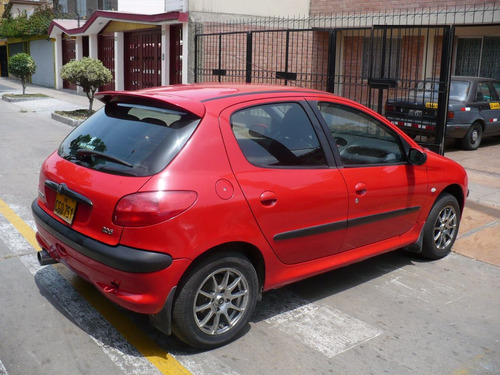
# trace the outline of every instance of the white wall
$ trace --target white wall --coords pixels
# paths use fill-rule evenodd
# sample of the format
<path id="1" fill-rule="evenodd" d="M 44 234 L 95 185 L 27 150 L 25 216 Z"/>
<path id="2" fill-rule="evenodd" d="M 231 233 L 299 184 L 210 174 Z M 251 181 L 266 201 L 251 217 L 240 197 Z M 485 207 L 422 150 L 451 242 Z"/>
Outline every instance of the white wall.
<path id="1" fill-rule="evenodd" d="M 165 0 L 118 0 L 118 11 L 123 12 L 131 13 L 148 14 L 156 14 L 165 12 Z"/>
<path id="2" fill-rule="evenodd" d="M 304 16 L 309 15 L 310 0 L 204 0 L 118 0 L 118 11 L 134 13 L 153 14 L 181 10 L 193 12 L 219 13 L 262 16 Z"/>
<path id="3" fill-rule="evenodd" d="M 219 13 L 264 16 L 271 16 L 275 17 L 280 16 L 309 16 L 309 0 L 226 0 L 185 0 L 189 2 L 189 12 L 196 12 Z"/>

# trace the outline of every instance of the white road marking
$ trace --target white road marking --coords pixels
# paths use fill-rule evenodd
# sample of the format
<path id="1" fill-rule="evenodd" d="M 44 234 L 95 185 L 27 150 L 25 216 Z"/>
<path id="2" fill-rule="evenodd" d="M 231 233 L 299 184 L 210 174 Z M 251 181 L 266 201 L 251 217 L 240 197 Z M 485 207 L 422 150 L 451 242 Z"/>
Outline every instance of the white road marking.
<path id="1" fill-rule="evenodd" d="M 113 362 L 126 374 L 132 375 L 149 374 L 161 374 L 158 369 L 145 358 L 111 325 L 79 295 L 69 283 L 51 266 L 41 267 L 36 259 L 36 255 L 30 244 L 17 232 L 13 226 L 0 215 L 0 236 L 5 243 L 18 257 L 30 272 L 61 306 L 94 341 Z M 0 367 L 0 375 L 2 375 Z"/>
<path id="2" fill-rule="evenodd" d="M 443 305 L 443 301 L 447 301 L 445 304 L 460 300 L 463 296 L 462 292 L 450 286 L 434 280 L 430 277 L 425 277 L 403 269 L 398 269 L 384 275 L 380 278 L 381 284 L 375 284 L 375 288 L 382 290 L 400 298 L 414 301 L 416 299 L 423 302 L 422 307 L 428 306 L 433 309 L 436 306 Z"/>
<path id="3" fill-rule="evenodd" d="M 335 356 L 372 339 L 380 335 L 381 331 L 353 317 L 333 308 L 308 301 L 286 291 L 290 296 L 279 295 L 288 301 L 285 305 L 278 302 L 274 299 L 267 299 L 261 302 L 265 304 L 261 310 L 262 314 L 271 316 L 263 321 L 279 329 L 283 332 L 294 336 L 294 340 L 299 340 L 304 344 L 330 358 Z"/>
<path id="4" fill-rule="evenodd" d="M 1 360 L 0 361 L 0 375 L 8 375 L 8 373 Z"/>
<path id="5" fill-rule="evenodd" d="M 228 375 L 238 375 L 239 373 L 230 368 L 227 364 L 220 360 L 210 352 L 204 352 L 202 353 L 197 353 L 196 359 L 192 359 L 192 356 L 188 356 L 176 355 L 176 360 L 181 360 L 182 365 L 189 370 L 192 374 L 201 375 L 221 374 Z"/>

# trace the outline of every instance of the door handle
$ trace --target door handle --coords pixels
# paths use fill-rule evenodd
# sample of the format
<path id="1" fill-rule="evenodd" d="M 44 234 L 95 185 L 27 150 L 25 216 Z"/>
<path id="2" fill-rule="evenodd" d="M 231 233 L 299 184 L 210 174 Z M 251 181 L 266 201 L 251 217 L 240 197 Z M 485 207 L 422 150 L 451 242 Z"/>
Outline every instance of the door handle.
<path id="1" fill-rule="evenodd" d="M 359 183 L 355 185 L 355 191 L 357 195 L 362 196 L 366 194 L 367 190 L 367 188 L 365 184 L 363 183 Z"/>
<path id="2" fill-rule="evenodd" d="M 261 204 L 266 207 L 270 207 L 274 206 L 277 202 L 277 195 L 275 192 L 271 191 L 266 191 L 262 193 L 260 197 Z"/>

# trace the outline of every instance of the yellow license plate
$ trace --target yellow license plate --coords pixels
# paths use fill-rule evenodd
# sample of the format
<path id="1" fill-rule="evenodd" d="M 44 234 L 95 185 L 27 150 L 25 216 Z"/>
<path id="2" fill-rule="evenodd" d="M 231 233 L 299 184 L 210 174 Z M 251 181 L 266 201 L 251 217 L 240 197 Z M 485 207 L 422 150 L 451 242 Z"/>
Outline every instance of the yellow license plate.
<path id="1" fill-rule="evenodd" d="M 73 221 L 76 212 L 77 202 L 73 199 L 60 193 L 57 193 L 54 209 L 54 213 L 59 217 L 71 225 Z"/>

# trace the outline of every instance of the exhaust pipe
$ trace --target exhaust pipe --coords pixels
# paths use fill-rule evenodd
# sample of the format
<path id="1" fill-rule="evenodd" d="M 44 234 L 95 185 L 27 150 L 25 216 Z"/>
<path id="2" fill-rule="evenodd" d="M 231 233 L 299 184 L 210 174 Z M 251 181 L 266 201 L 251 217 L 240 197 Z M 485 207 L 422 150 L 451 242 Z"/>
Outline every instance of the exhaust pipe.
<path id="1" fill-rule="evenodd" d="M 57 261 L 53 259 L 45 249 L 40 250 L 42 251 L 37 252 L 37 258 L 39 262 L 40 265 L 43 266 L 57 263 Z"/>

